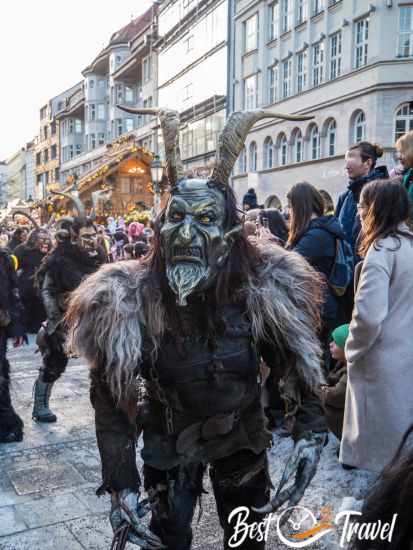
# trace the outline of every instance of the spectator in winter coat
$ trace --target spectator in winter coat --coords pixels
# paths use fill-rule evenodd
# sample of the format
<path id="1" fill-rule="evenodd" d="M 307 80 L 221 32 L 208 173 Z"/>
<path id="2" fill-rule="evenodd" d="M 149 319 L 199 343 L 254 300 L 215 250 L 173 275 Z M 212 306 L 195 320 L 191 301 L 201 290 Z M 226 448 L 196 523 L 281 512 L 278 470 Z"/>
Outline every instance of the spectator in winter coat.
<path id="1" fill-rule="evenodd" d="M 410 204 L 413 205 L 413 131 L 411 131 L 399 138 L 396 144 L 396 148 L 399 154 L 399 159 L 401 164 L 403 168 L 402 181 L 405 188 L 408 194 L 410 200 Z M 410 217 L 412 219 L 412 211 Z"/>
<path id="2" fill-rule="evenodd" d="M 411 513 L 413 509 L 413 451 L 412 446 L 413 424 L 406 433 L 396 454 L 391 463 L 386 467 L 370 490 L 364 502 L 360 517 L 356 521 L 361 525 L 376 525 L 391 524 L 396 516 L 395 530 L 393 530 L 391 540 L 387 537 L 377 537 L 374 541 L 374 550 L 411 550 L 413 546 L 413 523 L 411 519 Z M 354 537 L 350 550 L 372 550 L 372 541 L 365 537 Z"/>
<path id="3" fill-rule="evenodd" d="M 345 168 L 349 178 L 349 182 L 347 190 L 341 194 L 338 200 L 335 213 L 341 224 L 344 230 L 347 240 L 351 243 L 356 259 L 359 259 L 356 252 L 357 246 L 357 240 L 361 229 L 360 220 L 357 211 L 357 206 L 361 191 L 367 182 L 377 179 L 387 175 L 382 166 L 378 171 L 376 168 L 376 160 L 382 156 L 383 151 L 380 146 L 366 142 L 361 142 L 354 145 L 346 152 L 345 159 Z"/>
<path id="4" fill-rule="evenodd" d="M 305 181 L 293 186 L 287 196 L 291 221 L 287 248 L 303 255 L 316 271 L 327 281 L 332 271 L 336 255 L 336 239 L 345 239 L 345 235 L 339 222 L 335 216 L 324 216 L 324 200 L 315 187 Z M 328 350 L 331 332 L 338 326 L 339 303 L 337 298 L 326 283 L 326 292 L 322 315 L 322 323 L 321 340 L 328 359 L 329 354 Z"/>
<path id="5" fill-rule="evenodd" d="M 129 241 L 130 243 L 134 243 L 138 241 L 138 239 L 142 234 L 145 228 L 146 227 L 142 224 L 138 222 L 131 222 L 128 227 L 128 231 Z"/>
<path id="6" fill-rule="evenodd" d="M 244 196 L 242 201 L 243 205 L 243 210 L 246 210 L 245 211 L 254 209 L 258 208 L 257 196 L 255 191 L 254 188 L 250 188 Z"/>
<path id="7" fill-rule="evenodd" d="M 270 237 L 274 239 L 279 244 L 284 247 L 288 238 L 288 229 L 283 216 L 279 209 L 272 208 L 258 210 L 258 231 L 262 230 L 268 232 Z"/>
<path id="8" fill-rule="evenodd" d="M 319 193 L 323 196 L 325 206 L 324 213 L 326 216 L 335 214 L 335 209 L 333 200 L 330 194 L 326 191 L 322 189 L 319 189 Z"/>
<path id="9" fill-rule="evenodd" d="M 333 331 L 332 336 L 333 340 L 330 344 L 330 349 L 331 357 L 338 362 L 332 371 L 327 375 L 327 384 L 321 387 L 321 401 L 325 411 L 326 419 L 329 429 L 335 434 L 338 439 L 341 439 L 343 423 L 347 381 L 347 368 L 344 350 L 346 341 L 349 333 L 349 323 L 338 327 Z"/>
<path id="10" fill-rule="evenodd" d="M 409 214 L 409 199 L 403 186 L 395 182 L 378 180 L 365 186 L 360 197 L 359 209 L 362 222 L 363 234 L 359 250 L 364 259 L 356 294 L 353 316 L 345 349 L 348 377 L 344 420 L 340 456 L 340 462 L 356 467 L 379 472 L 390 462 L 413 418 L 413 378 L 412 374 L 413 352 L 411 337 L 413 322 L 412 296 L 413 290 L 412 266 L 413 262 L 413 234 L 406 224 Z"/>

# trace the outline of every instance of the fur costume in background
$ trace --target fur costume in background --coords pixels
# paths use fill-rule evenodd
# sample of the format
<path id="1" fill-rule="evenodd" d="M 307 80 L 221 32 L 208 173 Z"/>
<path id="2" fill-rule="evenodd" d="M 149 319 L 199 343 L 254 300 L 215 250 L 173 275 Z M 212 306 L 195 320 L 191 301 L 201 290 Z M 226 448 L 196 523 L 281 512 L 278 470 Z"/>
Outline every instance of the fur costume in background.
<path id="1" fill-rule="evenodd" d="M 24 211 L 17 210 L 13 214 L 13 219 L 18 216 L 27 218 L 32 224 L 33 228 L 30 232 L 26 241 L 15 248 L 14 253 L 18 261 L 18 284 L 21 298 L 25 311 L 24 324 L 27 332 L 36 335 L 46 318 L 46 313 L 36 288 L 35 279 L 36 272 L 39 268 L 43 259 L 51 248 L 51 241 L 50 228 L 54 220 L 53 216 L 45 227 L 40 227 L 36 220 Z"/>
<path id="2" fill-rule="evenodd" d="M 57 193 L 72 201 L 77 211 L 77 216 L 60 218 L 57 222 L 55 232 L 57 241 L 57 245 L 43 260 L 41 265 L 36 274 L 36 285 L 46 313 L 47 320 L 38 332 L 37 341 L 42 357 L 42 365 L 40 369 L 39 376 L 35 383 L 34 398 L 33 419 L 42 422 L 56 422 L 56 417 L 49 407 L 49 401 L 53 384 L 65 370 L 68 360 L 64 347 L 66 335 L 63 319 L 66 310 L 68 296 L 81 282 L 84 278 L 96 271 L 103 262 L 104 254 L 99 252 L 93 245 L 96 235 L 96 231 L 91 220 L 86 217 L 84 207 L 79 198 L 65 193 Z M 82 242 L 86 243 L 88 248 L 82 247 Z"/>
<path id="3" fill-rule="evenodd" d="M 7 339 L 13 337 L 19 337 L 24 335 L 24 329 L 22 321 L 22 308 L 19 297 L 16 277 L 13 265 L 10 257 L 6 251 L 0 249 L 0 279 L 1 283 L 0 288 L 0 443 L 9 443 L 21 441 L 23 437 L 23 422 L 14 409 L 12 405 L 10 391 L 10 365 L 6 357 L 7 349 Z"/>
<path id="4" fill-rule="evenodd" d="M 145 110 L 145 114 L 159 114 L 164 137 L 168 177 L 171 188 L 169 202 L 156 223 L 152 253 L 142 264 L 127 262 L 104 267 L 87 279 L 72 294 L 66 318 L 69 329 L 69 348 L 85 356 L 91 365 L 91 398 L 95 411 L 96 433 L 102 461 L 103 484 L 100 490 L 112 493 L 111 523 L 116 534 L 128 525 L 127 540 L 144 547 L 189 550 L 192 539 L 191 523 L 196 503 L 202 492 L 202 476 L 208 464 L 226 549 L 234 531 L 228 520 L 233 507 L 245 505 L 252 508 L 250 521 L 259 521 L 262 515 L 288 502 L 291 507 L 299 501 L 315 473 L 327 430 L 320 403 L 312 391 L 322 382 L 320 345 L 317 336 L 323 285 L 314 271 L 302 257 L 268 243 L 257 249 L 246 239 L 228 178 L 250 128 L 257 121 L 268 116 L 295 120 L 299 118 L 259 111 L 232 114 L 220 138 L 217 163 L 210 180 L 186 179 L 179 153 L 179 114 L 170 110 Z M 293 434 L 296 444 L 275 498 L 268 504 L 270 484 L 265 453 L 273 438 L 267 429 L 260 399 L 259 371 L 261 358 L 270 366 L 283 367 L 283 392 L 288 414 L 295 418 Z M 144 483 L 151 502 L 152 517 L 149 530 L 140 520 L 148 508 L 139 497 L 141 484 L 135 457 L 136 437 L 143 432 Z M 250 550 L 264 549 L 265 541 L 249 540 L 238 547 Z M 287 490 L 284 485 L 295 475 L 295 482 Z"/>

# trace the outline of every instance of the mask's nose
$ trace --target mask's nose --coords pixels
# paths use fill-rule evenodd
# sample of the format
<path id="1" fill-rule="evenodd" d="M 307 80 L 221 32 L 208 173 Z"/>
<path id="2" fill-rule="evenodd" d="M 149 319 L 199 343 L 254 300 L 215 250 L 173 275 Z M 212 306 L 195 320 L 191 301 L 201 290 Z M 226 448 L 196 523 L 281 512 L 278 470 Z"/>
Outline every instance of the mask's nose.
<path id="1" fill-rule="evenodd" d="M 183 243 L 188 244 L 192 241 L 192 221 L 189 219 L 185 219 L 185 220 L 182 224 L 179 230 L 179 235 Z"/>

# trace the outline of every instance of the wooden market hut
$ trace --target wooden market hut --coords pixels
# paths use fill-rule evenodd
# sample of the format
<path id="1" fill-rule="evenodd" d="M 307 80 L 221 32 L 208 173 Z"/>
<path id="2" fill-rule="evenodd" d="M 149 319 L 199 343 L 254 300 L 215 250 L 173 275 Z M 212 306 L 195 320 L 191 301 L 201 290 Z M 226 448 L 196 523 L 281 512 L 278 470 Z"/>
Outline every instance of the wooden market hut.
<path id="1" fill-rule="evenodd" d="M 151 183 L 151 163 L 154 157 L 150 151 L 137 145 L 135 135 L 126 135 L 107 145 L 105 154 L 96 166 L 81 176 L 77 182 L 77 188 L 82 201 L 90 210 L 92 203 L 92 192 L 99 190 L 112 189 L 112 195 L 110 199 L 99 205 L 97 213 L 99 217 L 116 216 L 122 216 L 135 208 L 137 204 L 145 204 L 148 209 L 153 207 L 154 199 Z"/>

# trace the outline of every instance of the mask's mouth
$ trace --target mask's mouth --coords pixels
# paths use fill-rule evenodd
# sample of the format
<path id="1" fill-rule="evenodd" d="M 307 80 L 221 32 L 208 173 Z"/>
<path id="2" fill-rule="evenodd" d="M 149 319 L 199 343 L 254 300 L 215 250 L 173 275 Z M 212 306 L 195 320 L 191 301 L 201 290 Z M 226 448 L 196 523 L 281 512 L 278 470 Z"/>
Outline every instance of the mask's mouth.
<path id="1" fill-rule="evenodd" d="M 94 237 L 90 237 L 85 235 L 83 238 L 82 236 L 80 240 L 81 246 L 82 246 L 86 249 L 94 249 L 96 245 L 96 240 Z"/>
<path id="2" fill-rule="evenodd" d="M 196 246 L 190 247 L 175 246 L 173 249 L 172 261 L 174 262 L 185 261 L 198 262 L 202 263 L 203 255 L 201 247 Z"/>

